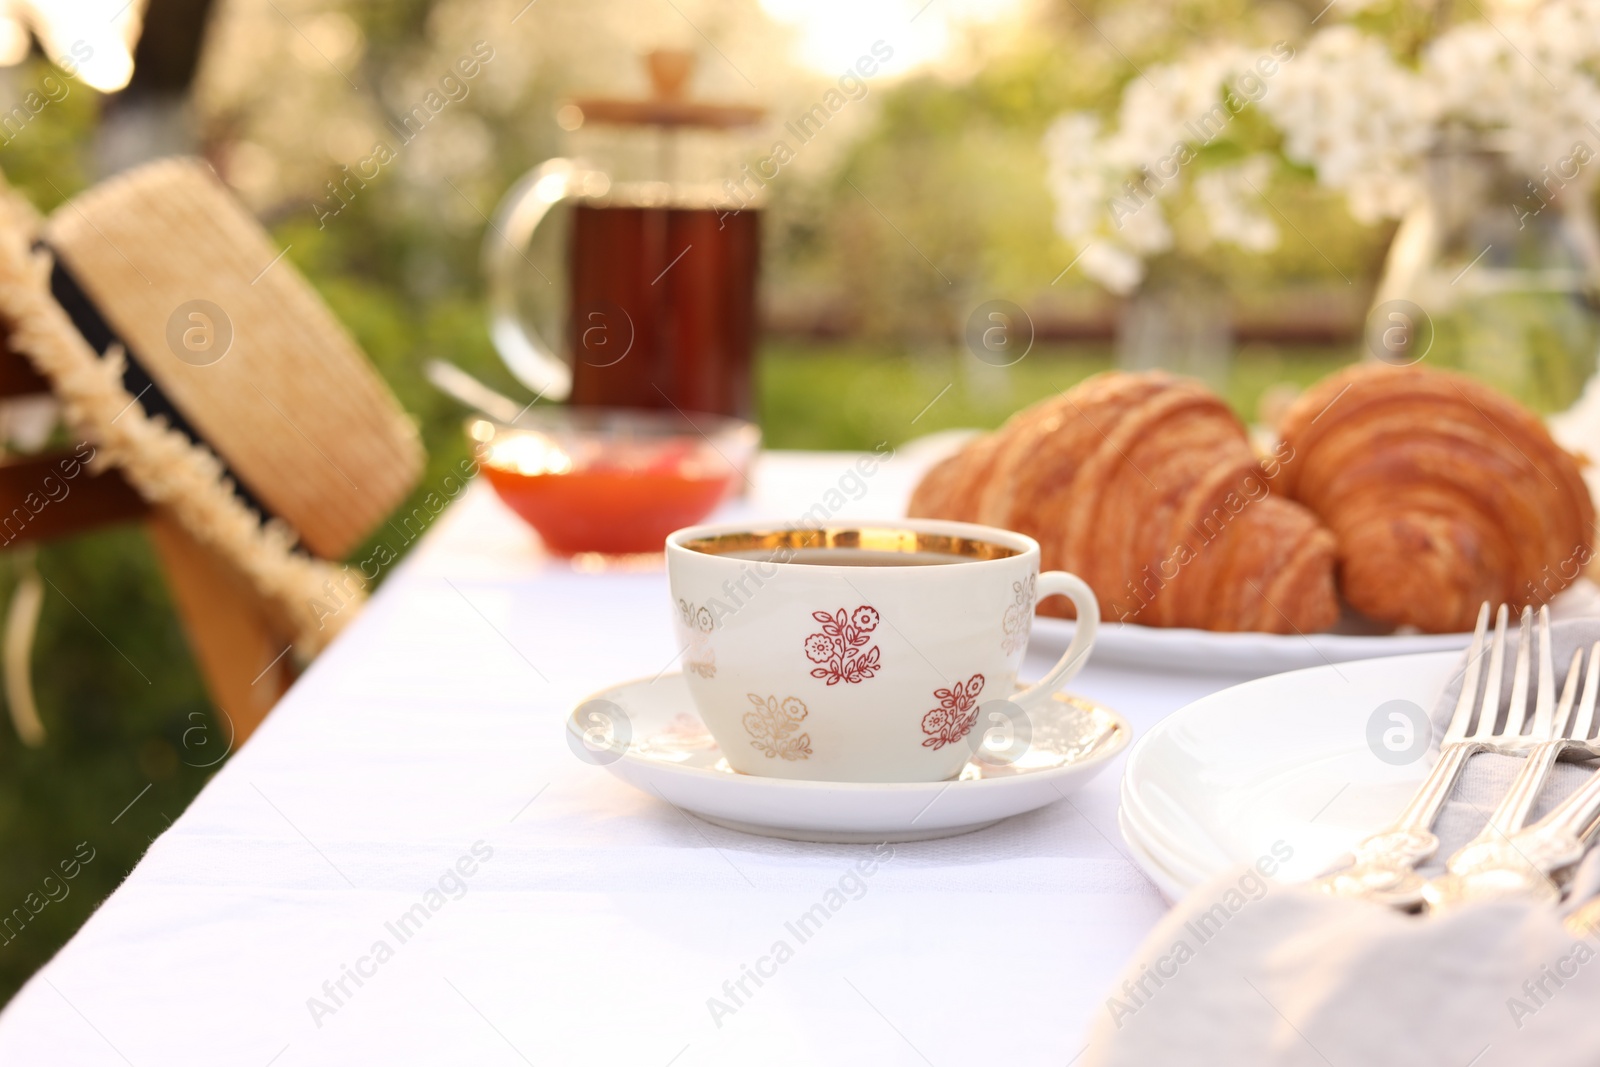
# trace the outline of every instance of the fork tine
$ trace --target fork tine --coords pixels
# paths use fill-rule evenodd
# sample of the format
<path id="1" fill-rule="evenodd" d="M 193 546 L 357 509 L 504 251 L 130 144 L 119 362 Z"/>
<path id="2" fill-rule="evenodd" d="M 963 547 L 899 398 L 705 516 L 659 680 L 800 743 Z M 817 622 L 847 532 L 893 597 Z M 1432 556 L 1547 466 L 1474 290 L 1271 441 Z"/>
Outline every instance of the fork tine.
<path id="1" fill-rule="evenodd" d="M 1596 642 L 1592 648 L 1584 690 L 1576 716 L 1571 737 L 1582 740 L 1588 739 L 1591 733 L 1596 710 L 1597 698 L 1600 698 L 1600 642 Z"/>
<path id="2" fill-rule="evenodd" d="M 1485 601 L 1480 608 L 1473 640 L 1468 652 L 1462 686 L 1457 706 L 1447 727 L 1445 742 L 1464 738 L 1471 723 L 1472 712 L 1477 702 L 1477 692 L 1487 627 L 1491 611 L 1490 603 Z M 1600 656 L 1600 643 L 1595 650 Z"/>
<path id="3" fill-rule="evenodd" d="M 1555 738 L 1557 728 L 1566 726 L 1566 714 L 1564 710 L 1559 722 L 1555 719 L 1555 677 L 1552 644 L 1550 634 L 1550 615 L 1548 606 L 1541 606 L 1538 615 L 1539 664 L 1536 685 L 1536 701 L 1530 735 L 1533 739 L 1541 741 Z M 1565 700 L 1567 691 L 1563 690 L 1564 708 L 1570 709 L 1571 701 Z M 1579 665 L 1579 658 L 1575 655 L 1572 667 L 1575 672 Z M 1576 683 L 1574 675 L 1569 685 Z"/>
<path id="4" fill-rule="evenodd" d="M 1496 625 L 1484 691 L 1482 706 L 1473 735 L 1473 739 L 1486 739 L 1494 734 L 1498 716 L 1508 621 L 1508 605 L 1502 604 L 1496 613 Z"/>
<path id="5" fill-rule="evenodd" d="M 1570 716 L 1575 703 L 1579 686 L 1580 673 L 1583 661 L 1582 648 L 1575 650 L 1553 722 L 1552 731 L 1545 739 L 1549 740 L 1558 738 L 1567 739 L 1580 736 L 1568 729 Z"/>
<path id="6" fill-rule="evenodd" d="M 1527 716 L 1527 700 L 1531 667 L 1532 623 L 1533 614 L 1531 607 L 1525 607 L 1522 612 L 1519 630 L 1519 642 L 1510 698 L 1508 705 L 1505 726 L 1502 732 L 1503 736 L 1521 736 Z"/>

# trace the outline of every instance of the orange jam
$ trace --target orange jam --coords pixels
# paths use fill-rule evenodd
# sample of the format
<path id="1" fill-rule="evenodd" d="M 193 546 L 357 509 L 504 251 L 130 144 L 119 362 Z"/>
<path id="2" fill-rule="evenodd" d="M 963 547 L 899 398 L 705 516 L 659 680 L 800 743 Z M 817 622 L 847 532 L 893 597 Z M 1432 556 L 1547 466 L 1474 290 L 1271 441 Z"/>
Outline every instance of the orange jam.
<path id="1" fill-rule="evenodd" d="M 668 533 L 704 519 L 728 493 L 735 471 L 700 441 L 657 441 L 643 446 L 611 441 L 594 454 L 574 457 L 547 439 L 529 435 L 500 439 L 479 452 L 483 471 L 503 501 L 538 532 L 551 553 L 564 556 L 588 552 L 619 554 L 659 552 Z"/>

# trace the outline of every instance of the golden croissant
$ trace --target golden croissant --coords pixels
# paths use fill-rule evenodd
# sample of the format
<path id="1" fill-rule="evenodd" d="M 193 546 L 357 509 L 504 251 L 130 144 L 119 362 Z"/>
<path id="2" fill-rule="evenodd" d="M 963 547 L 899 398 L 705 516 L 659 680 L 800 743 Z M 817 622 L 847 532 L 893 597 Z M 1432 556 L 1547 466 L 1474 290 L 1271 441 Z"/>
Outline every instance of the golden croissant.
<path id="1" fill-rule="evenodd" d="M 1332 625 L 1339 611 L 1333 580 L 1334 540 L 1310 512 L 1276 493 L 1273 464 L 1264 468 L 1252 451 L 1244 428 L 1221 399 L 1199 383 L 1158 372 L 1136 374 L 1108 372 L 1016 414 L 996 432 L 979 438 L 928 472 L 911 497 L 910 515 L 976 521 L 1022 532 L 1040 541 L 1044 568 L 1074 571 L 1095 590 L 1105 618 L 1157 626 L 1276 632 L 1314 632 Z"/>
<path id="2" fill-rule="evenodd" d="M 1541 604 L 1573 581 L 1592 554 L 1595 511 L 1576 461 L 1554 442 L 1541 420 L 1507 397 L 1472 379 L 1444 371 L 1368 363 L 1345 369 L 1312 387 L 1285 413 L 1279 430 L 1283 441 L 1282 490 L 1314 511 L 1337 537 L 1341 589 L 1350 606 L 1371 618 L 1435 633 L 1470 630 L 1482 603 Z"/>

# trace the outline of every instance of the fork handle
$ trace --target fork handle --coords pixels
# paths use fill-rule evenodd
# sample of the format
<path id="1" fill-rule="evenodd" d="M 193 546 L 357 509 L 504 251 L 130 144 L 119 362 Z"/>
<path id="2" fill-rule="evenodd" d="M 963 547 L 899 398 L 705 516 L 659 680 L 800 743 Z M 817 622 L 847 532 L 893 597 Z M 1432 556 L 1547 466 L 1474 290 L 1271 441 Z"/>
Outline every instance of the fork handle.
<path id="1" fill-rule="evenodd" d="M 1550 774 L 1560 755 L 1570 745 L 1567 740 L 1559 739 L 1539 744 L 1530 752 L 1518 773 L 1508 793 L 1491 816 L 1488 825 L 1480 835 L 1484 839 L 1515 833 L 1522 829 Z"/>
<path id="2" fill-rule="evenodd" d="M 1414 867 L 1434 854 L 1439 843 L 1431 828 L 1451 793 L 1466 761 L 1481 746 L 1460 741 L 1445 744 L 1439 757 L 1407 806 L 1389 827 L 1362 840 L 1351 853 L 1355 866 L 1402 869 Z"/>
<path id="3" fill-rule="evenodd" d="M 1433 855 L 1440 843 L 1431 829 L 1470 756 L 1486 747 L 1477 741 L 1450 741 L 1442 746 L 1440 756 L 1404 810 L 1388 828 L 1364 839 L 1352 852 L 1350 865 L 1326 874 L 1311 884 L 1330 895 L 1371 901 L 1408 911 L 1423 903 L 1424 880 L 1414 869 Z"/>
<path id="4" fill-rule="evenodd" d="M 1437 819 L 1469 757 L 1482 747 L 1466 741 L 1456 741 L 1442 747 L 1440 757 L 1407 806 L 1386 833 L 1428 831 Z M 1387 836 L 1382 833 L 1373 837 Z"/>
<path id="5" fill-rule="evenodd" d="M 1477 840 L 1452 856 L 1447 873 L 1427 883 L 1422 894 L 1431 909 L 1443 912 L 1474 901 L 1513 899 L 1540 900 L 1554 904 L 1562 895 L 1554 880 L 1557 873 L 1583 860 L 1585 844 L 1600 813 L 1600 772 L 1596 772 L 1577 790 L 1536 823 L 1500 840 Z"/>
<path id="6" fill-rule="evenodd" d="M 1558 839 L 1575 839 L 1581 842 L 1588 837 L 1600 815 L 1600 771 L 1596 771 L 1580 788 L 1561 802 L 1537 823 L 1517 834 L 1514 840 L 1520 844 L 1525 840 Z"/>

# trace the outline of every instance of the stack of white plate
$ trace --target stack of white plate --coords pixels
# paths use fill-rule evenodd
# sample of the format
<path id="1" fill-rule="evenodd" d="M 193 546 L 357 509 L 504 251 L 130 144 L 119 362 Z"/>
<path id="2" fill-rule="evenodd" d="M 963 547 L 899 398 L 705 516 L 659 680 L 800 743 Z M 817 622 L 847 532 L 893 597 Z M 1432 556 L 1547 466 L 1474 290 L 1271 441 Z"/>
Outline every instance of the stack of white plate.
<path id="1" fill-rule="evenodd" d="M 1438 652 L 1326 665 L 1263 678 L 1217 692 L 1183 708 L 1149 730 L 1132 748 L 1121 787 L 1120 827 L 1133 857 L 1168 898 L 1174 902 L 1202 883 L 1238 865 L 1254 866 L 1265 857 L 1281 881 L 1313 878 L 1365 836 L 1383 827 L 1402 809 L 1437 755 L 1437 737 L 1410 744 L 1400 700 L 1429 714 L 1462 658 L 1460 652 Z"/>

